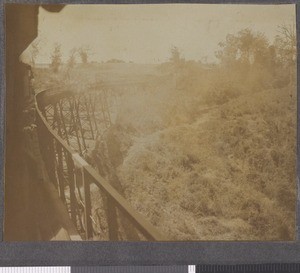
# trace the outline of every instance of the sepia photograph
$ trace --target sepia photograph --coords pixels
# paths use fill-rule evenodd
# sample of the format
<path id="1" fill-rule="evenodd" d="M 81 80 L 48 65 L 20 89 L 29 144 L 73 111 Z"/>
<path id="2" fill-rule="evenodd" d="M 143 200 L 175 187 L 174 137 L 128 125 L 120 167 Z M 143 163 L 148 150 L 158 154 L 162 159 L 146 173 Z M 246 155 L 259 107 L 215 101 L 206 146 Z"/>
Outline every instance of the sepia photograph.
<path id="1" fill-rule="evenodd" d="M 61 5 L 5 4 L 6 66 L 6 109 L 4 183 L 4 241 L 292 241 L 296 239 L 296 175 L 297 86 L 296 13 L 294 4 L 268 5 L 224 4 L 77 4 Z"/>

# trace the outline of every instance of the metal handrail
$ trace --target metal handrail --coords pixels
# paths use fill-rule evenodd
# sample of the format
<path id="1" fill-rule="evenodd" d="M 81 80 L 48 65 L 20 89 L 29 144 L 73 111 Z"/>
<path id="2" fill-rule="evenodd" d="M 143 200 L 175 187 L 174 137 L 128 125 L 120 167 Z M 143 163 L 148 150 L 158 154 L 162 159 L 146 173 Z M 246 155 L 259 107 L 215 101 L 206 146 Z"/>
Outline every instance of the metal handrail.
<path id="1" fill-rule="evenodd" d="M 42 91 L 35 95 L 35 102 L 37 117 L 40 121 L 40 127 L 44 127 L 44 133 L 47 132 L 52 138 L 49 145 L 52 145 L 54 140 L 57 147 L 67 154 L 71 168 L 80 170 L 84 189 L 84 205 L 85 217 L 84 226 L 86 237 L 86 239 L 91 239 L 93 236 L 91 216 L 91 209 L 90 186 L 92 184 L 96 185 L 102 192 L 104 192 L 109 201 L 110 208 L 114 206 L 120 210 L 123 214 L 143 236 L 149 240 L 160 241 L 166 241 L 166 237 L 160 232 L 147 220 L 133 208 L 129 202 L 113 187 L 91 166 L 80 155 L 76 150 L 69 146 L 67 142 L 50 126 L 45 117 L 41 108 L 47 104 L 44 99 L 48 92 L 53 92 L 53 89 L 48 89 L 43 91 Z M 70 185 L 70 192 L 74 187 L 73 182 L 69 181 Z M 74 222 L 76 217 L 72 213 L 72 207 L 71 209 L 71 217 Z M 71 207 L 72 205 L 72 197 L 74 203 L 74 193 L 71 192 Z M 43 97 L 43 104 L 39 103 Z M 113 219 L 116 224 L 118 219 Z M 63 189 L 64 185 L 58 185 Z M 48 158 L 47 150 L 45 153 Z M 112 214 L 117 217 L 116 213 Z M 65 95 L 69 94 L 67 91 Z M 64 192 L 63 194 L 63 200 L 64 198 Z"/>

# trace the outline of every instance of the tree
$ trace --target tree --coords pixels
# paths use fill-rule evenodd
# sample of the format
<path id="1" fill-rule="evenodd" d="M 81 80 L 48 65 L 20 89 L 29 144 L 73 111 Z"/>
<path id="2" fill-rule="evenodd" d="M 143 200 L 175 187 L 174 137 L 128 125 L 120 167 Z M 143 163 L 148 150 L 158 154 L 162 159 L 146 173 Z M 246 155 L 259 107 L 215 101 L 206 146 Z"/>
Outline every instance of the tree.
<path id="1" fill-rule="evenodd" d="M 66 71 L 66 77 L 69 81 L 71 77 L 70 71 L 71 73 L 71 71 L 74 67 L 76 63 L 76 56 L 77 50 L 78 49 L 75 48 L 71 49 L 69 55 L 69 59 L 67 60 Z"/>
<path id="2" fill-rule="evenodd" d="M 296 30 L 295 25 L 282 25 L 278 27 L 278 35 L 276 35 L 274 42 L 274 47 L 276 54 L 277 59 L 279 63 L 279 67 L 283 68 L 283 72 L 287 73 L 288 80 L 290 84 L 294 84 L 296 81 L 296 67 L 297 51 L 297 47 Z"/>
<path id="3" fill-rule="evenodd" d="M 221 64 L 226 65 L 230 65 L 237 61 L 238 56 L 238 38 L 235 36 L 231 34 L 228 34 L 225 41 L 219 43 L 219 47 L 222 48 L 216 52 L 216 57 L 220 60 Z"/>
<path id="4" fill-rule="evenodd" d="M 173 46 L 170 51 L 171 53 L 170 61 L 175 64 L 176 64 L 180 63 L 181 59 L 180 52 L 178 48 L 179 47 Z"/>
<path id="5" fill-rule="evenodd" d="M 92 55 L 91 50 L 89 46 L 84 46 L 80 48 L 79 48 L 78 52 L 80 56 L 81 60 L 81 61 L 83 64 L 87 64 L 88 62 L 88 58 Z"/>
<path id="6" fill-rule="evenodd" d="M 170 55 L 171 53 L 170 59 L 171 69 L 173 76 L 174 85 L 175 89 L 178 89 L 181 81 L 182 81 L 183 76 L 184 60 L 181 56 L 181 54 L 179 48 L 175 46 L 173 46 L 170 50 Z"/>
<path id="7" fill-rule="evenodd" d="M 227 79 L 233 82 L 241 84 L 242 88 L 247 85 L 253 90 L 260 90 L 277 85 L 276 81 L 278 78 L 278 68 L 274 46 L 269 41 L 263 33 L 254 31 L 247 28 L 241 30 L 235 34 L 228 34 L 223 42 L 219 43 L 220 50 L 215 53 L 220 62 L 220 68 L 219 72 Z"/>
<path id="8" fill-rule="evenodd" d="M 78 49 L 74 48 L 70 51 L 68 62 L 67 60 L 67 66 L 68 70 L 72 69 L 75 66 L 76 62 L 76 56 L 77 50 Z"/>
<path id="9" fill-rule="evenodd" d="M 269 43 L 265 35 L 259 32 L 255 33 L 249 29 L 243 29 L 237 33 L 237 35 L 228 34 L 225 41 L 218 44 L 222 48 L 216 52 L 216 57 L 220 60 L 221 64 L 226 65 L 231 65 L 236 63 L 240 63 L 244 65 L 251 65 L 255 63 L 263 64 L 269 56 Z"/>
<path id="10" fill-rule="evenodd" d="M 51 55 L 51 65 L 50 65 L 52 69 L 55 73 L 57 73 L 61 64 L 61 46 L 60 44 L 56 44 L 54 47 L 53 53 Z"/>
<path id="11" fill-rule="evenodd" d="M 275 49 L 278 57 L 282 64 L 286 65 L 287 66 L 294 65 L 296 60 L 296 36 L 295 25 L 282 25 L 278 27 L 278 35 L 276 35 L 274 43 Z"/>

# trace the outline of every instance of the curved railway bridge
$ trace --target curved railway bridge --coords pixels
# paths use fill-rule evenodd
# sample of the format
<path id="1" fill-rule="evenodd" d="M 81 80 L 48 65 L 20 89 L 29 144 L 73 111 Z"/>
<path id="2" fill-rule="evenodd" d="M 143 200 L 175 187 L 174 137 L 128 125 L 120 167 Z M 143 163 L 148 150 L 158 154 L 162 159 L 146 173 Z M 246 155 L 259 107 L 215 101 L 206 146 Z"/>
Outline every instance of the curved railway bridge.
<path id="1" fill-rule="evenodd" d="M 35 120 L 40 156 L 44 166 L 43 170 L 37 170 L 48 177 L 55 188 L 60 201 L 64 204 L 67 213 L 79 235 L 77 240 L 140 240 L 165 241 L 166 237 L 160 232 L 146 219 L 134 209 L 124 196 L 121 184 L 115 172 L 114 165 L 109 158 L 109 151 L 103 136 L 107 135 L 110 139 L 109 131 L 114 121 L 114 109 L 118 103 L 116 92 L 121 89 L 115 86 L 106 87 L 98 84 L 97 86 L 90 86 L 86 92 L 76 92 L 71 86 L 48 89 L 35 94 Z M 128 91 L 134 87 L 123 86 L 123 90 Z"/>

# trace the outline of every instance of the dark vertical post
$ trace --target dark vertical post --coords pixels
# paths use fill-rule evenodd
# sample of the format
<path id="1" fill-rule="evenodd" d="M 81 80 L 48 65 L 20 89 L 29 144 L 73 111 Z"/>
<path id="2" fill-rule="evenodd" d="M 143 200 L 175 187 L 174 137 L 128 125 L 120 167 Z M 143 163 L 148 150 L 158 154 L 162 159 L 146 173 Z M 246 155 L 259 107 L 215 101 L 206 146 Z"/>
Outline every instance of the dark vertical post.
<path id="1" fill-rule="evenodd" d="M 48 162 L 46 161 L 47 149 L 47 145 L 48 145 L 46 136 L 47 132 L 47 130 L 38 114 L 37 116 L 37 120 L 36 120 L 38 136 L 39 140 L 39 145 L 42 157 L 45 162 L 46 167 L 48 168 Z"/>
<path id="2" fill-rule="evenodd" d="M 47 163 L 48 167 L 47 170 L 51 181 L 55 186 L 57 189 L 57 181 L 55 171 L 55 164 L 56 158 L 55 147 L 55 140 L 48 132 L 47 139 L 47 153 L 45 156 L 45 158 L 48 164 Z"/>
<path id="3" fill-rule="evenodd" d="M 85 174 L 84 168 L 82 168 L 82 176 L 84 191 L 84 203 L 85 227 L 86 239 L 88 240 L 92 238 L 93 238 L 93 231 L 91 215 L 91 204 L 90 187 L 90 183 L 86 175 Z"/>
<path id="4" fill-rule="evenodd" d="M 57 126 L 58 127 L 53 129 L 57 129 L 58 133 L 58 134 L 62 139 L 63 137 L 61 127 L 61 117 L 58 111 L 59 105 L 58 107 L 59 103 L 59 102 L 54 105 L 55 115 L 54 115 L 56 122 Z"/>
<path id="5" fill-rule="evenodd" d="M 58 160 L 57 172 L 58 178 L 58 183 L 59 195 L 62 200 L 64 203 L 66 202 L 64 188 L 64 182 L 63 165 L 63 161 L 62 148 L 59 142 L 56 142 L 56 149 Z"/>
<path id="6" fill-rule="evenodd" d="M 70 204 L 71 214 L 71 218 L 76 227 L 77 227 L 76 210 L 77 205 L 76 204 L 77 200 L 76 199 L 75 192 L 74 173 L 74 164 L 72 159 L 72 155 L 68 153 L 67 156 L 67 163 L 68 173 L 70 196 Z"/>
<path id="7" fill-rule="evenodd" d="M 109 233 L 109 239 L 112 241 L 117 241 L 118 239 L 118 225 L 117 216 L 116 207 L 113 200 L 109 197 L 107 197 L 107 217 Z"/>

